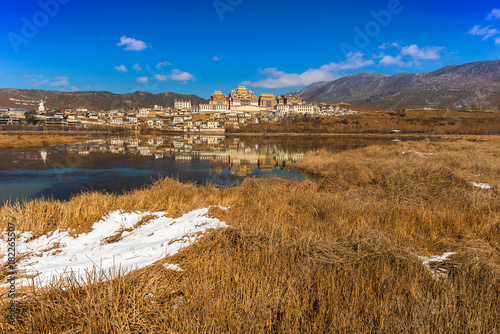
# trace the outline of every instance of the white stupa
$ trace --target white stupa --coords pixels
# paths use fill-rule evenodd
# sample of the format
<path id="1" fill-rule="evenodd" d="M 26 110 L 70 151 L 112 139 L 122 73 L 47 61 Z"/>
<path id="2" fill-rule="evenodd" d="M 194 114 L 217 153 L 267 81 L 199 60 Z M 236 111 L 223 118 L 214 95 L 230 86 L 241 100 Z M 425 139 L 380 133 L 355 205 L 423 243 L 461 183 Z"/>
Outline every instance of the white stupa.
<path id="1" fill-rule="evenodd" d="M 40 100 L 39 106 L 38 108 L 38 112 L 45 112 L 45 110 L 44 103 L 47 101 Z"/>

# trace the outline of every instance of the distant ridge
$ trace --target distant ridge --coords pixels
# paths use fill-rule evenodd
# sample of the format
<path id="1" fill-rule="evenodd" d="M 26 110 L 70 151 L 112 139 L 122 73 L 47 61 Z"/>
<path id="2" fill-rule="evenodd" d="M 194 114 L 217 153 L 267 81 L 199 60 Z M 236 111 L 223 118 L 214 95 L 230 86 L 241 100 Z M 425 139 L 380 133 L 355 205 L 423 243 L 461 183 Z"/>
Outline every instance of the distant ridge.
<path id="1" fill-rule="evenodd" d="M 365 104 L 390 109 L 419 108 L 452 108 L 461 110 L 472 109 L 495 109 L 500 108 L 500 60 L 475 62 L 461 65 L 448 66 L 432 72 L 418 74 L 404 73 L 393 75 L 370 73 L 359 73 L 343 77 L 333 81 L 314 83 L 304 89 L 292 92 L 299 95 L 309 102 L 318 102 L 337 103 L 342 102 L 357 104 Z"/>
<path id="2" fill-rule="evenodd" d="M 173 107 L 175 99 L 191 100 L 193 104 L 206 103 L 207 100 L 195 95 L 189 95 L 170 92 L 155 94 L 137 91 L 138 92 L 123 94 L 117 94 L 105 91 L 87 91 L 67 92 L 23 89 L 0 89 L 0 108 L 23 108 L 28 110 L 33 109 L 38 107 L 38 101 L 42 99 L 46 101 L 45 108 L 55 109 L 63 107 L 79 107 L 86 108 L 91 111 L 110 110 L 112 109 L 150 107 L 156 105 L 160 105 L 166 107 Z"/>

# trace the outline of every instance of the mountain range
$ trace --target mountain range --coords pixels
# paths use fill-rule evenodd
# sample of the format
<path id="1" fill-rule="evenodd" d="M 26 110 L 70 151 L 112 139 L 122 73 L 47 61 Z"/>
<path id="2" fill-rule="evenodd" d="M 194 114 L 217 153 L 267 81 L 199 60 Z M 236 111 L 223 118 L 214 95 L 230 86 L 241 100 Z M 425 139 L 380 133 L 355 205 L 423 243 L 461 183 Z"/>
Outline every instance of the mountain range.
<path id="1" fill-rule="evenodd" d="M 500 60 L 475 62 L 461 65 L 448 66 L 432 72 L 416 74 L 410 73 L 403 73 L 392 75 L 369 73 L 360 73 L 346 76 L 333 81 L 314 83 L 303 89 L 290 92 L 299 95 L 307 101 L 312 102 L 365 104 L 388 109 L 423 108 L 451 108 L 460 110 L 489 109 L 500 109 Z"/>
<path id="2" fill-rule="evenodd" d="M 70 92 L 50 91 L 26 89 L 0 89 L 0 108 L 21 108 L 29 110 L 38 108 L 40 99 L 46 101 L 45 107 L 49 109 L 58 109 L 64 107 L 73 108 L 77 107 L 86 108 L 91 111 L 118 109 L 122 108 L 127 109 L 132 108 L 151 107 L 155 105 L 160 105 L 166 107 L 174 107 L 174 99 L 191 100 L 192 104 L 207 103 L 207 100 L 195 95 L 190 95 L 168 92 L 156 94 L 138 91 L 133 93 L 121 94 L 117 94 L 105 91 L 86 91 Z"/>
<path id="3" fill-rule="evenodd" d="M 303 89 L 290 92 L 299 95 L 308 102 L 345 103 L 369 105 L 375 107 L 388 109 L 433 108 L 443 109 L 450 108 L 461 110 L 488 109 L 500 109 L 500 60 L 475 62 L 461 65 L 448 66 L 432 72 L 415 74 L 411 73 L 402 73 L 394 75 L 371 73 L 360 73 L 346 76 L 333 81 L 314 83 Z M 46 101 L 45 106 L 50 109 L 58 109 L 64 107 L 81 107 L 92 111 L 149 107 L 156 105 L 167 107 L 173 107 L 175 99 L 190 100 L 194 106 L 208 101 L 196 95 L 190 95 L 168 92 L 156 94 L 138 91 L 133 93 L 119 94 L 103 91 L 89 91 L 67 92 L 26 89 L 0 89 L 0 108 L 13 108 L 36 109 L 40 99 Z"/>

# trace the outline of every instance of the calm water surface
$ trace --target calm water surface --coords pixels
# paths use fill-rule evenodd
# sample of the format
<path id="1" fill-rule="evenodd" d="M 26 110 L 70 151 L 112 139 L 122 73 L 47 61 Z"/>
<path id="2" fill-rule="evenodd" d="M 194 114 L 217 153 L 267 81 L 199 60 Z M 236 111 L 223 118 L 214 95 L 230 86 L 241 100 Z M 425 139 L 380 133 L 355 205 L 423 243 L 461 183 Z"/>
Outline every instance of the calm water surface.
<path id="1" fill-rule="evenodd" d="M 336 152 L 376 144 L 390 145 L 395 143 L 389 139 L 361 138 L 241 137 L 232 137 L 201 135 L 134 137 L 117 137 L 95 138 L 83 143 L 68 145 L 61 145 L 35 149 L 10 149 L 0 150 L 0 199 L 3 203 L 6 199 L 21 201 L 44 197 L 64 200 L 85 190 L 98 190 L 118 193 L 148 184 L 161 177 L 175 177 L 182 181 L 201 183 L 210 182 L 223 186 L 229 186 L 237 184 L 247 177 L 278 177 L 290 179 L 303 180 L 308 177 L 294 170 L 295 163 L 303 157 L 308 151 L 323 148 L 331 152 Z"/>

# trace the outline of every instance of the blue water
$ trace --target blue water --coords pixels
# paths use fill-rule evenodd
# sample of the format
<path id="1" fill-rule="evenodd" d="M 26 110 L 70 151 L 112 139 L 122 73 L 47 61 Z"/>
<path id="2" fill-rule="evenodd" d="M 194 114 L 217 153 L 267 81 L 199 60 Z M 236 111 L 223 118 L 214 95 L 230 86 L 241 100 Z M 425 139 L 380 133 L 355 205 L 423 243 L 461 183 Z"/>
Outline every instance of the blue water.
<path id="1" fill-rule="evenodd" d="M 219 136 L 187 136 L 182 137 L 140 138 L 137 144 L 127 144 L 127 139 L 107 138 L 80 144 L 55 146 L 38 149 L 14 150 L 0 150 L 0 204 L 7 200 L 14 201 L 23 201 L 38 198 L 50 198 L 66 200 L 83 191 L 104 191 L 110 193 L 119 193 L 149 184 L 162 177 L 176 178 L 182 181 L 203 184 L 208 182 L 222 186 L 235 186 L 248 177 L 276 177 L 303 181 L 306 176 L 293 169 L 294 164 L 309 151 L 323 147 L 333 152 L 371 144 L 355 139 L 351 142 L 321 139 L 298 140 L 297 138 L 272 140 L 253 138 L 226 138 Z"/>

